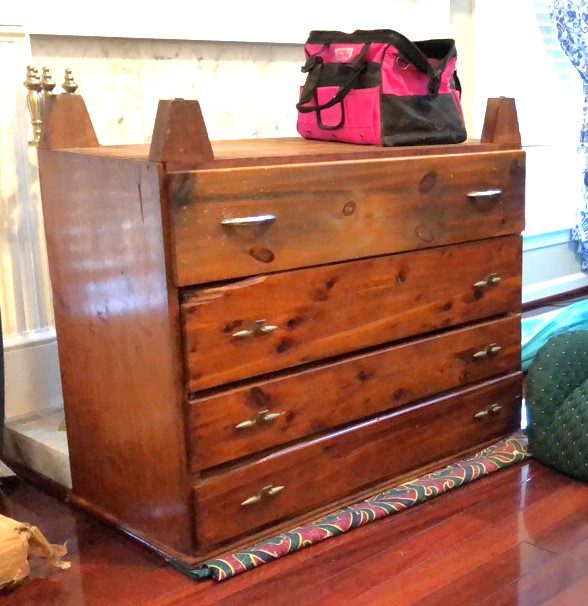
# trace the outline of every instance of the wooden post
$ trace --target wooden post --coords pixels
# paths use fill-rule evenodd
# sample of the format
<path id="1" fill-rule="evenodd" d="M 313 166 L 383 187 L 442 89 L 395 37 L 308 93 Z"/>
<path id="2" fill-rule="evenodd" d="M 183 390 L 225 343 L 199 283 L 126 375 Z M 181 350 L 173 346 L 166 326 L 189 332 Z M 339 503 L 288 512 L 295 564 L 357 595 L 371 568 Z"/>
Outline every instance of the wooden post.
<path id="1" fill-rule="evenodd" d="M 199 103 L 193 100 L 176 99 L 172 100 L 160 100 L 158 107 L 149 155 L 149 160 L 156 162 L 175 162 L 193 165 L 200 165 L 210 162 L 214 159 L 214 155 L 200 107 Z"/>
<path id="2" fill-rule="evenodd" d="M 487 106 L 481 139 L 481 143 L 492 143 L 502 148 L 515 149 L 521 149 L 521 138 L 515 101 L 513 98 L 500 97 L 488 99 Z"/>
<path id="3" fill-rule="evenodd" d="M 58 95 L 48 95 L 45 100 L 42 115 L 42 130 L 38 149 L 82 148 L 87 147 L 97 147 L 99 144 L 89 115 L 83 97 L 76 94 L 62 94 Z"/>

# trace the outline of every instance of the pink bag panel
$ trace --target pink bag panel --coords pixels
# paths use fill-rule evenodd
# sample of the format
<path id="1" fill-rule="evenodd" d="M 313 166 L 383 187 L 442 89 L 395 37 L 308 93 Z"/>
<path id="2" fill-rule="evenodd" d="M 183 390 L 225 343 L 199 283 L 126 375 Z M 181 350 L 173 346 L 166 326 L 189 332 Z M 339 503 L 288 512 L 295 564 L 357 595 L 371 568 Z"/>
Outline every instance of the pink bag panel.
<path id="1" fill-rule="evenodd" d="M 337 104 L 320 112 L 320 117 L 323 127 L 334 127 L 341 123 L 343 110 L 345 119 L 343 126 L 335 130 L 326 130 L 319 126 L 317 112 L 300 113 L 298 118 L 297 129 L 300 135 L 306 138 L 348 142 L 361 144 L 382 145 L 380 107 L 380 96 L 379 87 L 353 90 L 346 97 L 341 104 Z M 333 98 L 338 92 L 339 87 L 322 87 L 317 90 L 318 104 L 324 104 Z"/>
<path id="2" fill-rule="evenodd" d="M 414 65 L 403 62 L 399 55 L 398 51 L 395 47 L 389 46 L 385 54 L 385 58 L 382 65 L 382 90 L 383 94 L 405 95 L 424 95 L 428 94 L 429 79 L 427 75 L 419 71 Z M 448 61 L 445 69 L 442 74 L 439 92 L 440 94 L 452 92 L 452 79 L 455 69 L 457 57 L 454 57 Z M 439 60 L 429 59 L 429 63 L 434 66 L 438 64 Z"/>
<path id="3" fill-rule="evenodd" d="M 311 56 L 320 56 L 325 63 L 348 63 L 353 61 L 359 54 L 364 47 L 363 43 L 358 44 L 348 43 L 350 44 L 341 43 L 339 44 L 332 44 L 326 48 L 320 44 L 305 44 L 305 51 L 307 60 Z M 366 59 L 370 62 L 381 63 L 385 53 L 390 44 L 387 43 L 371 43 Z"/>

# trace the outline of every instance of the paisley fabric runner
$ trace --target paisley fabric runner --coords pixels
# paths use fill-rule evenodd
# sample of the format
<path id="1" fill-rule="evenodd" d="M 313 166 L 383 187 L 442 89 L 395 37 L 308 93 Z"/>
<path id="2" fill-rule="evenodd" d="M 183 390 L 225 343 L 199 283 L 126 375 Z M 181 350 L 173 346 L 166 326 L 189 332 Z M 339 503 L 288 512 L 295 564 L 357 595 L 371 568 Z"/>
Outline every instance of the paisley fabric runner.
<path id="1" fill-rule="evenodd" d="M 179 563 L 174 564 L 180 571 L 195 579 L 212 578 L 217 581 L 222 581 L 272 561 L 330 538 L 406 509 L 521 461 L 530 456 L 527 447 L 527 438 L 523 432 L 517 432 L 508 437 L 467 458 L 430 473 L 387 490 L 372 497 L 306 524 L 267 539 L 238 552 L 231 552 L 210 560 L 198 568 L 189 568 Z"/>

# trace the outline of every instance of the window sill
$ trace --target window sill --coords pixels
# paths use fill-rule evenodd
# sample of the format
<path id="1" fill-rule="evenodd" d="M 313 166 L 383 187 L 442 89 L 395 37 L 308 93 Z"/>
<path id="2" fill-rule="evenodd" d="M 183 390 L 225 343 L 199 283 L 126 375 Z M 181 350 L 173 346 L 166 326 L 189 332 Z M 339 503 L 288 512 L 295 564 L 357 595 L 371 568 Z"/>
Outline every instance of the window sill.
<path id="1" fill-rule="evenodd" d="M 523 234 L 523 252 L 566 243 L 571 240 L 571 229 L 567 228 L 550 232 L 533 234 Z"/>

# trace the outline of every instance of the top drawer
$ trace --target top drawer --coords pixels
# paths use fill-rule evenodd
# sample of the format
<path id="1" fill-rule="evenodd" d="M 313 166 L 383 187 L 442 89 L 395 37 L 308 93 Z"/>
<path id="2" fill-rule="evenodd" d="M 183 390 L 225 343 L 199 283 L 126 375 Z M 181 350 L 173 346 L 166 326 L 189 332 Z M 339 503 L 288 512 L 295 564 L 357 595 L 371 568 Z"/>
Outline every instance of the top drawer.
<path id="1" fill-rule="evenodd" d="M 175 279 L 178 286 L 210 282 L 262 273 L 517 233 L 524 228 L 524 193 L 525 155 L 521 150 L 464 155 L 438 156 L 208 170 L 171 174 L 169 184 L 174 246 Z"/>

